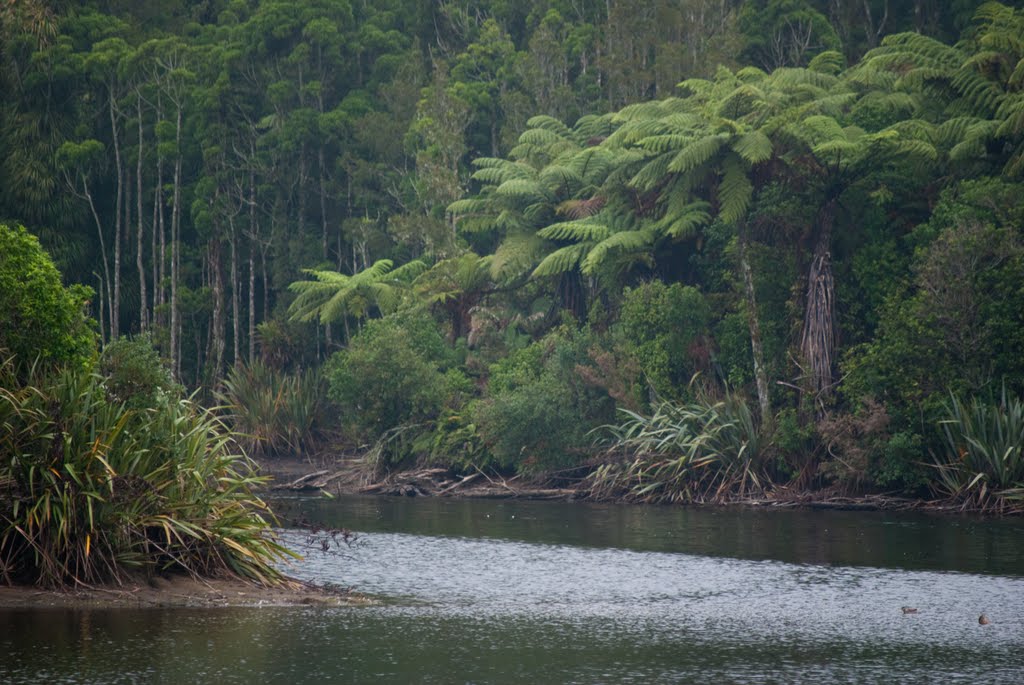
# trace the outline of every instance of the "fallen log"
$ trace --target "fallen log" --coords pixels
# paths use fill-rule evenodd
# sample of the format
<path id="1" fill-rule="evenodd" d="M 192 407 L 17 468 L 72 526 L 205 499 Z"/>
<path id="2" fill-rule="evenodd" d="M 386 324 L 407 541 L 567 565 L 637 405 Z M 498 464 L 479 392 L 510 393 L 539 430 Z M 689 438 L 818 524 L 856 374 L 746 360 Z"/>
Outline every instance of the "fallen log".
<path id="1" fill-rule="evenodd" d="M 466 484 L 481 476 L 479 472 L 464 477 L 459 481 L 442 489 L 438 490 L 435 494 L 437 496 L 441 496 Z"/>
<path id="2" fill-rule="evenodd" d="M 331 472 L 327 470 L 323 470 L 307 474 L 290 482 L 273 486 L 273 489 L 278 490 L 292 489 L 293 490 L 318 489 L 319 486 L 310 482 Z"/>

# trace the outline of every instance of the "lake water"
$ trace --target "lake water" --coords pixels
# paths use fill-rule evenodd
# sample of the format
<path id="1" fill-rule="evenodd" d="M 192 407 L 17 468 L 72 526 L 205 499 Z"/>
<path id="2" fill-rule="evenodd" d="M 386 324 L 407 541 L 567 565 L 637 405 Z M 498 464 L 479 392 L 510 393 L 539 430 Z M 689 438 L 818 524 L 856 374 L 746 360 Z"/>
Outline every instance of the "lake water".
<path id="1" fill-rule="evenodd" d="M 278 501 L 283 520 L 302 518 L 358 532 L 356 543 L 321 549 L 318 537 L 289 528 L 283 535 L 307 557 L 290 571 L 301 577 L 353 587 L 386 598 L 375 607 L 0 611 L 0 683 L 37 683 L 1024 683 L 1024 520 L 982 520 L 901 514 L 595 505 L 582 503 L 381 498 L 295 499 Z M 919 608 L 919 614 L 903 615 L 904 605 Z M 982 610 L 993 624 L 978 625 Z"/>

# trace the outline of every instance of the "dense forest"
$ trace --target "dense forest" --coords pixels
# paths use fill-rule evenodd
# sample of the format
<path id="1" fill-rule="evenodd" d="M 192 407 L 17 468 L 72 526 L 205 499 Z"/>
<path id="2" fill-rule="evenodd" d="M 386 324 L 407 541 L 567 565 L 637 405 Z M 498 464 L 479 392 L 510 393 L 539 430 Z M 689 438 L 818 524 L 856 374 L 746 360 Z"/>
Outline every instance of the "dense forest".
<path id="1" fill-rule="evenodd" d="M 0 222 L 23 225 L 39 239 L 69 284 L 84 284 L 105 373 L 146 375 L 147 350 L 157 349 L 171 372 L 159 384 L 198 390 L 202 402 L 224 406 L 256 454 L 310 453 L 327 446 L 367 449 L 380 469 L 421 462 L 565 478 L 589 474 L 594 493 L 648 500 L 722 499 L 780 484 L 852 492 L 939 493 L 981 508 L 1023 501 L 1024 283 L 1024 14 L 1012 4 L 923 0 L 644 0 L 478 0 L 245 0 L 105 1 L 15 0 L 0 4 Z M 0 345 L 24 356 L 11 335 L 0 332 Z"/>

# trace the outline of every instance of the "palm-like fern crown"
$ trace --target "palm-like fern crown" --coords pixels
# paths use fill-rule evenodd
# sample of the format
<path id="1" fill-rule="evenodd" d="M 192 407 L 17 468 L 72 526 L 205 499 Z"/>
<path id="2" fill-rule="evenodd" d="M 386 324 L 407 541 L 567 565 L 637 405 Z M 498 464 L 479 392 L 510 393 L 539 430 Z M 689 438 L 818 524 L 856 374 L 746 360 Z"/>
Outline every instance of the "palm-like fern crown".
<path id="1" fill-rule="evenodd" d="M 371 307 L 375 306 L 384 311 L 392 311 L 397 307 L 410 283 L 428 267 L 417 259 L 394 270 L 392 260 L 384 259 L 351 276 L 336 271 L 309 269 L 302 270 L 313 279 L 293 282 L 288 289 L 298 294 L 289 308 L 290 319 L 300 321 L 318 320 L 323 323 L 337 322 L 348 316 L 360 318 L 367 316 Z"/>

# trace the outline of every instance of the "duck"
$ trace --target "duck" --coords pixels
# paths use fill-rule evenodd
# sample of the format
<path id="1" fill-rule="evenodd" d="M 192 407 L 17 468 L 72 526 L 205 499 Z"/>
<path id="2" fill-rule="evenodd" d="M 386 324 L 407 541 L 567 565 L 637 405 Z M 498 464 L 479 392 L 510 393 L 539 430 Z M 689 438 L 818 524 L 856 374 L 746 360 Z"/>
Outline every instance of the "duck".
<path id="1" fill-rule="evenodd" d="M 979 616 L 978 621 L 979 625 L 987 625 L 991 623 L 990 619 L 986 616 L 987 615 L 983 613 Z"/>
<path id="2" fill-rule="evenodd" d="M 919 613 L 919 609 L 914 607 L 904 606 L 900 610 L 905 614 L 915 614 Z"/>

